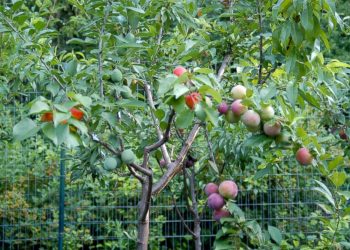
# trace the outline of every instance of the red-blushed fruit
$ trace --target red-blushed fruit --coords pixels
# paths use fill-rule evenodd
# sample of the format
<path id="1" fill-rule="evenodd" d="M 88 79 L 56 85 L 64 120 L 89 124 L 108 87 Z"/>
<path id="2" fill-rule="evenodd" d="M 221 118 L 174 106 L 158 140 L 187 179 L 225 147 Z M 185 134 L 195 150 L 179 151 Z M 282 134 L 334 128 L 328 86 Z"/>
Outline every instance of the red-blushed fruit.
<path id="1" fill-rule="evenodd" d="M 53 113 L 51 112 L 46 112 L 42 114 L 41 119 L 42 122 L 49 122 L 53 121 Z"/>
<path id="2" fill-rule="evenodd" d="M 260 113 L 261 115 L 261 119 L 264 120 L 269 120 L 273 118 L 275 114 L 275 112 L 272 106 L 267 106 L 262 108 Z"/>
<path id="3" fill-rule="evenodd" d="M 346 133 L 344 128 L 341 128 L 339 131 L 339 137 L 344 140 L 348 140 L 348 137 Z"/>
<path id="4" fill-rule="evenodd" d="M 237 116 L 241 116 L 243 114 L 247 111 L 247 107 L 240 103 L 243 101 L 240 99 L 236 100 L 231 104 L 231 109 L 233 113 Z"/>
<path id="5" fill-rule="evenodd" d="M 261 119 L 259 114 L 252 110 L 248 110 L 241 116 L 241 120 L 245 126 L 246 125 L 249 128 L 253 129 L 257 129 L 259 127 Z"/>
<path id="6" fill-rule="evenodd" d="M 281 126 L 280 121 L 279 123 L 278 121 L 273 124 L 267 123 L 264 124 L 263 129 L 265 134 L 271 137 L 273 137 L 278 136 L 281 132 Z"/>
<path id="7" fill-rule="evenodd" d="M 235 99 L 244 99 L 246 96 L 246 88 L 244 86 L 240 85 L 238 85 L 234 86 L 231 90 L 231 94 L 234 100 Z"/>
<path id="8" fill-rule="evenodd" d="M 68 120 L 63 120 L 59 123 L 62 124 L 63 124 L 63 125 L 68 123 Z"/>
<path id="9" fill-rule="evenodd" d="M 308 165 L 312 163 L 313 157 L 307 148 L 303 147 L 296 152 L 296 158 L 298 162 L 302 165 Z"/>
<path id="10" fill-rule="evenodd" d="M 165 167 L 166 166 L 166 162 L 164 158 L 162 158 L 159 163 L 161 167 Z"/>
<path id="11" fill-rule="evenodd" d="M 227 209 L 221 208 L 223 209 L 215 210 L 214 209 L 213 218 L 214 220 L 218 222 L 220 222 L 221 217 L 222 218 L 229 217 L 231 215 L 229 211 Z"/>
<path id="12" fill-rule="evenodd" d="M 201 97 L 199 93 L 195 92 L 194 92 L 190 94 L 185 96 L 185 102 L 188 107 L 192 110 L 196 107 L 194 106 L 201 101 Z"/>
<path id="13" fill-rule="evenodd" d="M 179 77 L 180 76 L 186 72 L 188 71 L 183 67 L 181 66 L 176 67 L 173 71 L 173 75 L 174 74 Z"/>
<path id="14" fill-rule="evenodd" d="M 226 114 L 228 112 L 229 108 L 229 107 L 226 102 L 223 102 L 219 104 L 217 108 L 217 109 L 220 114 Z"/>
<path id="15" fill-rule="evenodd" d="M 233 199 L 237 196 L 238 192 L 238 188 L 235 182 L 230 180 L 226 180 L 226 181 L 221 182 L 219 186 L 219 193 L 225 198 L 229 199 Z"/>
<path id="16" fill-rule="evenodd" d="M 208 198 L 208 207 L 212 209 L 217 210 L 221 209 L 225 204 L 224 198 L 219 194 L 217 193 L 212 193 Z"/>
<path id="17" fill-rule="evenodd" d="M 209 196 L 214 193 L 218 193 L 218 186 L 214 183 L 208 183 L 205 187 L 204 192 L 205 190 L 206 195 Z"/>
<path id="18" fill-rule="evenodd" d="M 74 108 L 71 108 L 70 112 L 71 112 L 72 117 L 78 120 L 82 120 L 84 115 L 84 113 L 80 110 L 76 108 L 72 107 Z"/>

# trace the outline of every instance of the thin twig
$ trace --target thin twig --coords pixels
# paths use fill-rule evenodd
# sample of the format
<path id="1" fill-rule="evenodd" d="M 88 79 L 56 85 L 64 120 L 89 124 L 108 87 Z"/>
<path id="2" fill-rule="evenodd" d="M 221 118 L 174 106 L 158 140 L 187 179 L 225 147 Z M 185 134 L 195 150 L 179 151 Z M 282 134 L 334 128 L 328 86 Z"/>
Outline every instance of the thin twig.
<path id="1" fill-rule="evenodd" d="M 266 76 L 264 77 L 260 83 L 260 84 L 264 84 L 275 70 L 277 69 L 277 65 L 274 66 L 274 67 L 270 69 Z"/>
<path id="2" fill-rule="evenodd" d="M 263 54 L 263 45 L 262 24 L 262 16 L 261 9 L 260 0 L 257 0 L 258 11 L 259 25 L 259 65 L 258 82 L 260 84 L 262 84 L 262 75 L 263 59 L 264 61 Z"/>
<path id="3" fill-rule="evenodd" d="M 108 0 L 105 9 L 104 18 L 100 31 L 99 37 L 98 54 L 98 73 L 99 81 L 100 97 L 103 97 L 104 95 L 103 79 L 102 75 L 103 65 L 102 59 L 103 53 L 103 37 L 108 16 L 109 15 L 110 5 L 109 1 Z"/>
<path id="4" fill-rule="evenodd" d="M 232 60 L 232 56 L 230 54 L 226 54 L 228 55 L 225 55 L 224 59 L 218 71 L 217 78 L 218 81 L 221 81 L 222 78 L 227 66 L 231 61 Z"/>
<path id="5" fill-rule="evenodd" d="M 157 134 L 159 140 L 162 140 L 163 135 L 159 125 L 159 121 L 155 115 L 154 112 L 154 110 L 156 110 L 154 103 L 153 97 L 150 85 L 145 81 L 144 82 L 144 88 L 146 93 L 147 101 L 149 105 L 154 126 L 155 126 Z M 171 161 L 168 151 L 165 144 L 164 143 L 161 147 L 162 154 L 164 159 L 166 163 L 167 166 Z"/>
<path id="6" fill-rule="evenodd" d="M 179 216 L 182 223 L 186 229 L 191 235 L 195 237 L 196 235 L 194 233 L 189 227 L 185 221 L 184 218 L 178 208 L 176 204 L 176 201 L 174 195 L 173 196 L 173 205 L 178 215 Z"/>

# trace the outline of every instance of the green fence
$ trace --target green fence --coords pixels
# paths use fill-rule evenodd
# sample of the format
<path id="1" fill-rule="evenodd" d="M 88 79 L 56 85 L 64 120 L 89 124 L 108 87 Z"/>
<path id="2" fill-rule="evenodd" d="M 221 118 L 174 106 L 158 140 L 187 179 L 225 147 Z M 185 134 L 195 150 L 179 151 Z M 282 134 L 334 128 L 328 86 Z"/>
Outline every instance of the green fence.
<path id="1" fill-rule="evenodd" d="M 76 171 L 79 152 L 66 151 L 63 159 L 59 149 L 55 148 L 39 135 L 24 142 L 12 142 L 12 126 L 24 115 L 21 108 L 7 107 L 0 110 L 1 139 L 0 146 L 0 249 L 57 249 L 59 242 L 59 222 L 63 227 L 63 249 L 135 249 L 138 190 L 137 181 L 127 175 L 107 174 L 102 182 L 92 179 L 91 174 L 87 177 Z M 247 183 L 246 172 L 237 169 L 235 179 L 241 188 L 236 202 L 245 213 L 247 218 L 257 220 L 263 228 L 272 225 L 277 227 L 282 231 L 285 238 L 292 242 L 294 236 L 306 241 L 315 238 L 320 232 L 320 219 L 325 215 L 316 207 L 319 198 L 309 185 L 317 174 L 311 167 L 297 167 L 293 161 L 287 163 L 281 168 L 271 169 L 270 173 L 259 179 L 259 187 L 253 183 Z M 185 201 L 180 193 L 172 193 L 167 190 L 152 200 L 150 249 L 193 249 L 193 242 L 190 235 L 186 230 L 175 209 L 172 197 L 176 197 L 178 208 L 183 215 L 184 220 L 191 226 L 192 220 L 191 213 L 187 211 Z M 201 218 L 203 249 L 211 249 L 219 226 L 212 219 L 211 211 L 205 207 L 203 191 L 198 193 L 201 199 L 200 208 L 203 212 Z M 64 218 L 59 216 L 59 194 L 64 194 Z M 64 177 L 65 187 L 60 186 L 60 161 L 67 171 Z"/>

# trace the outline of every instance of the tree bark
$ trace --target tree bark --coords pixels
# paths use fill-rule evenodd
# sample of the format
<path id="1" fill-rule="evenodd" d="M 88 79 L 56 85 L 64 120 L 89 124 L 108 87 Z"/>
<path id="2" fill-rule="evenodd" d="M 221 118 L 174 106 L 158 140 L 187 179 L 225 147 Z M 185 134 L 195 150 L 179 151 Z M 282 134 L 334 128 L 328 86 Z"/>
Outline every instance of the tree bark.
<path id="1" fill-rule="evenodd" d="M 146 179 L 142 184 L 141 198 L 139 203 L 138 210 L 139 217 L 138 220 L 138 227 L 137 246 L 137 250 L 147 250 L 148 248 L 149 232 L 149 207 L 150 199 L 148 195 L 150 187 L 149 184 L 149 180 L 147 177 Z M 145 214 L 145 216 L 142 215 Z"/>
<path id="2" fill-rule="evenodd" d="M 200 218 L 198 210 L 198 206 L 195 188 L 195 170 L 193 166 L 191 169 L 191 173 L 189 177 L 190 183 L 190 193 L 192 204 L 192 211 L 194 218 L 194 231 L 193 229 L 194 234 L 195 246 L 195 250 L 201 250 L 201 245 L 202 247 L 201 240 L 201 233 Z"/>

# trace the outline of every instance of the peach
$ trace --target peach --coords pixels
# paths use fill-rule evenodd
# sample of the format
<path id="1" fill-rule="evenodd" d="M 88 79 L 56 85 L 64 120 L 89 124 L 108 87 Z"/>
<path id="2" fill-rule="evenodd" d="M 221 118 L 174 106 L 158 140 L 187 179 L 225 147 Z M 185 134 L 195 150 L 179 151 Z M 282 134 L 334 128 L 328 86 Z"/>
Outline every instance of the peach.
<path id="1" fill-rule="evenodd" d="M 187 72 L 186 68 L 182 67 L 183 66 L 179 66 L 177 67 L 173 70 L 173 74 L 174 74 L 179 77 L 180 76 L 186 72 Z"/>
<path id="2" fill-rule="evenodd" d="M 233 199 L 237 196 L 238 192 L 238 188 L 235 182 L 230 180 L 228 180 L 221 182 L 221 184 L 219 186 L 219 193 L 225 198 L 229 199 Z"/>

